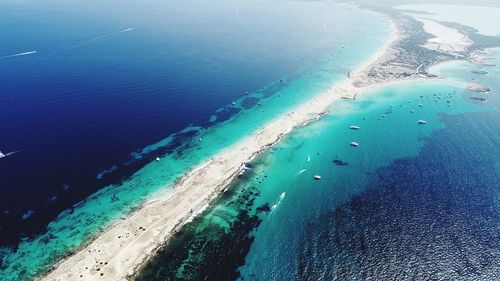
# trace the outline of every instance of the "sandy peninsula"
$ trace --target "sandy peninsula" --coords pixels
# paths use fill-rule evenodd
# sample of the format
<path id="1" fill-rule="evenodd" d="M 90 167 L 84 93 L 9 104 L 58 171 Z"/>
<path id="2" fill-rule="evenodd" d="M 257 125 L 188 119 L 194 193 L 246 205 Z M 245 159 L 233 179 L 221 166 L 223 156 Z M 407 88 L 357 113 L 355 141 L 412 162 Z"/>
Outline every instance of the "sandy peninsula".
<path id="1" fill-rule="evenodd" d="M 242 165 L 277 142 L 295 127 L 300 126 L 317 119 L 326 113 L 332 102 L 342 99 L 355 99 L 358 94 L 392 81 L 410 78 L 428 79 L 428 77 L 419 73 L 418 67 L 410 66 L 406 67 L 390 63 L 401 51 L 398 44 L 405 35 L 394 21 L 390 21 L 392 35 L 385 46 L 374 54 L 372 58 L 355 70 L 351 71 L 349 77 L 335 85 L 327 91 L 273 120 L 246 138 L 226 149 L 207 162 L 194 169 L 171 188 L 167 188 L 128 217 L 118 222 L 101 234 L 89 244 L 73 255 L 60 262 L 55 269 L 41 279 L 46 280 L 123 280 L 133 275 L 148 258 L 180 227 L 212 202 L 242 170 Z M 393 71 L 408 73 L 408 75 L 394 76 Z"/>

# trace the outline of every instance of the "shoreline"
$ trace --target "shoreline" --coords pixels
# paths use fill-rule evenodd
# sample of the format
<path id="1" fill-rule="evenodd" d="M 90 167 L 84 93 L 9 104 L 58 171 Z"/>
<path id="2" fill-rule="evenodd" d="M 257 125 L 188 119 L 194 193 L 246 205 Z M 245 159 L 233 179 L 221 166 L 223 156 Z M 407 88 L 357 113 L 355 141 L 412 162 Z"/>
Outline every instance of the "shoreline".
<path id="1" fill-rule="evenodd" d="M 387 76 L 385 80 L 371 83 L 367 75 L 370 69 L 392 54 L 392 48 L 400 38 L 401 34 L 393 20 L 389 19 L 391 35 L 386 44 L 369 59 L 353 71 L 353 76 L 338 82 L 325 92 L 298 106 L 287 113 L 272 120 L 249 136 L 225 149 L 209 160 L 196 167 L 180 179 L 170 188 L 157 192 L 154 199 L 148 201 L 123 220 L 117 221 L 72 255 L 58 262 L 52 271 L 37 279 L 44 280 L 85 280 L 91 278 L 99 278 L 99 280 L 124 280 L 135 274 L 153 253 L 160 247 L 180 228 L 219 196 L 242 170 L 242 164 L 252 160 L 261 153 L 279 142 L 282 138 L 296 127 L 303 126 L 320 118 L 326 113 L 333 102 L 342 99 L 355 99 L 357 95 L 388 84 L 418 80 L 437 80 L 429 77 L 409 77 L 405 79 Z M 357 82 L 362 82 L 361 86 L 356 86 Z"/>

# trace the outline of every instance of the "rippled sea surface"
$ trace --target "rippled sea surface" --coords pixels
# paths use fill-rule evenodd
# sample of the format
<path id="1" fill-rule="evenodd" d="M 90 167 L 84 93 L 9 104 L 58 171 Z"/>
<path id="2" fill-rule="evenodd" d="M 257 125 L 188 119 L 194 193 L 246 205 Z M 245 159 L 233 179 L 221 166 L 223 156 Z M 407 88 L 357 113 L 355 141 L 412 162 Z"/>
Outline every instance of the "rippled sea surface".
<path id="1" fill-rule="evenodd" d="M 14 153 L 0 160 L 0 252 L 2 280 L 25 280 L 46 272 L 54 263 L 79 248 L 116 220 L 125 216 L 159 191 L 163 191 L 192 168 L 279 115 L 321 93 L 369 57 L 383 45 L 388 36 L 387 21 L 378 14 L 328 2 L 234 1 L 181 1 L 71 2 L 55 0 L 42 3 L 37 1 L 7 2 L 0 4 L 0 35 L 3 39 L 0 48 L 0 151 Z M 350 25 L 350 29 L 341 28 L 343 24 Z"/>
<path id="2" fill-rule="evenodd" d="M 462 62 L 452 62 L 435 69 L 436 73 L 449 77 L 450 81 L 410 82 L 384 87 L 362 96 L 355 101 L 341 101 L 332 105 L 330 114 L 319 121 L 297 130 L 252 164 L 249 172 L 238 179 L 230 190 L 202 216 L 187 226 L 145 267 L 138 280 L 451 280 L 497 280 L 500 276 L 500 146 L 500 100 L 498 93 L 500 86 L 495 78 L 500 72 L 499 66 L 484 67 Z M 462 83 L 474 80 L 492 88 L 493 92 L 480 94 L 468 91 Z M 488 71 L 487 75 L 473 74 L 474 69 Z M 472 99 L 479 96 L 487 97 L 485 102 Z M 350 141 L 359 142 L 359 147 L 350 147 Z M 360 130 L 349 130 L 350 125 L 358 125 Z M 500 58 L 497 51 L 493 58 L 497 63 Z M 314 180 L 314 175 L 321 175 L 321 181 Z M 428 121 L 425 125 L 418 124 L 418 120 Z"/>

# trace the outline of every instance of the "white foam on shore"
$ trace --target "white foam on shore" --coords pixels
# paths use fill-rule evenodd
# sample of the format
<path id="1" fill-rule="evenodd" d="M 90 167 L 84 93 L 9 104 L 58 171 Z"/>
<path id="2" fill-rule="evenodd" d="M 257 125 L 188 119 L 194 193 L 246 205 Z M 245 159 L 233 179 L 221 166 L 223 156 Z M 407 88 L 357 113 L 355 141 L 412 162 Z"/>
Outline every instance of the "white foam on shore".
<path id="1" fill-rule="evenodd" d="M 204 205 L 196 211 L 194 211 L 191 215 L 185 222 L 186 223 L 192 222 L 196 216 L 197 217 L 200 214 L 204 212 L 207 208 L 208 210 L 209 205 L 208 203 Z"/>

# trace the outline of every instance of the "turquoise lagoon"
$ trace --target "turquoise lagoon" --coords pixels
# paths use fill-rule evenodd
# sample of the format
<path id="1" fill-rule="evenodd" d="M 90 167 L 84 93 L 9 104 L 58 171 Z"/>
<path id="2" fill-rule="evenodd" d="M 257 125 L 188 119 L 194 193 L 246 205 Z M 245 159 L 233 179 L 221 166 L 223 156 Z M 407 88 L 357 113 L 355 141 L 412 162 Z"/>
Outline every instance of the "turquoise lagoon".
<path id="1" fill-rule="evenodd" d="M 5 248 L 1 249 L 2 259 L 1 275 L 3 280 L 23 280 L 30 279 L 47 271 L 59 260 L 77 250 L 115 221 L 131 212 L 143 202 L 154 197 L 155 193 L 169 187 L 191 169 L 260 127 L 270 120 L 306 101 L 312 96 L 319 94 L 344 77 L 346 72 L 361 64 L 372 55 L 374 51 L 382 47 L 388 37 L 387 23 L 382 16 L 368 11 L 360 11 L 348 6 L 327 6 L 332 7 L 332 15 L 336 14 L 340 25 L 351 21 L 357 24 L 351 24 L 353 29 L 342 29 L 335 25 L 323 26 L 324 31 L 335 37 L 336 42 L 320 61 L 304 61 L 303 67 L 275 82 L 263 86 L 217 112 L 237 108 L 242 111 L 224 122 L 217 122 L 215 115 L 210 118 L 214 125 L 207 128 L 192 126 L 185 129 L 181 133 L 194 132 L 194 136 L 171 153 L 163 156 L 159 162 L 152 162 L 133 174 L 123 182 L 103 188 L 59 215 L 56 219 L 49 223 L 45 232 L 34 237 L 24 238 L 15 249 Z M 175 138 L 175 134 L 134 153 L 136 158 L 169 144 Z"/>
<path id="2" fill-rule="evenodd" d="M 330 113 L 319 120 L 292 132 L 277 145 L 255 160 L 250 171 L 236 181 L 231 189 L 200 217 L 185 227 L 145 268 L 137 280 L 346 280 L 417 278 L 429 279 L 450 276 L 460 280 L 474 277 L 491 278 L 500 270 L 493 262 L 499 255 L 496 232 L 500 224 L 499 213 L 490 211 L 498 204 L 500 118 L 497 77 L 500 68 L 496 66 L 479 66 L 459 61 L 442 64 L 432 71 L 447 76 L 447 80 L 415 81 L 389 85 L 372 91 L 353 101 L 339 101 L 331 105 Z M 470 99 L 475 94 L 465 90 L 465 83 L 475 80 L 493 89 L 485 103 Z M 479 68 L 489 71 L 490 75 L 478 75 L 470 72 Z M 349 130 L 350 125 L 360 126 L 360 130 Z M 352 141 L 359 142 L 359 147 L 349 146 Z M 458 251 L 465 254 L 456 262 Z M 426 125 L 417 124 L 417 120 L 426 120 Z M 322 180 L 314 180 L 314 175 L 320 175 Z M 455 248 L 452 243 L 460 243 L 461 248 Z M 498 62 L 499 56 L 497 52 L 493 58 Z"/>

